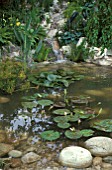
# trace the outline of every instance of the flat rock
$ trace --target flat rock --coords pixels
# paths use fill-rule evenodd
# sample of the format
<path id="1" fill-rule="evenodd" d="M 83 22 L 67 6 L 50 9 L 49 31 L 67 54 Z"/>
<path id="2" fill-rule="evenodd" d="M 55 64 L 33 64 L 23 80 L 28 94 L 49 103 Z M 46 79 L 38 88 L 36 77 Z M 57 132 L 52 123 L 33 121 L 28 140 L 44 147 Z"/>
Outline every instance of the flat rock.
<path id="1" fill-rule="evenodd" d="M 24 164 L 27 163 L 32 163 L 40 159 L 40 156 L 33 152 L 30 152 L 26 154 L 21 158 L 21 160 Z"/>
<path id="2" fill-rule="evenodd" d="M 89 139 L 86 141 L 85 142 L 85 147 L 90 151 L 92 155 L 97 156 L 102 156 L 100 157 L 105 156 L 107 156 L 112 155 L 112 139 L 108 137 L 98 136 L 100 137 L 93 137 Z"/>
<path id="3" fill-rule="evenodd" d="M 14 149 L 14 147 L 13 146 L 8 144 L 0 143 L 0 157 L 4 156 L 5 155 L 10 151 Z"/>
<path id="4" fill-rule="evenodd" d="M 18 158 L 22 156 L 22 152 L 17 150 L 11 150 L 8 154 L 9 156 L 14 158 Z"/>
<path id="5" fill-rule="evenodd" d="M 106 156 L 108 157 L 104 157 L 103 160 L 103 161 L 107 163 L 111 163 L 112 165 L 112 156 Z"/>
<path id="6" fill-rule="evenodd" d="M 71 147 L 67 147 L 62 150 L 59 156 L 59 160 L 63 166 L 65 166 L 77 168 L 85 168 L 91 165 L 92 163 L 92 158 L 91 154 L 88 150 L 81 147 L 75 146 L 69 146 Z"/>

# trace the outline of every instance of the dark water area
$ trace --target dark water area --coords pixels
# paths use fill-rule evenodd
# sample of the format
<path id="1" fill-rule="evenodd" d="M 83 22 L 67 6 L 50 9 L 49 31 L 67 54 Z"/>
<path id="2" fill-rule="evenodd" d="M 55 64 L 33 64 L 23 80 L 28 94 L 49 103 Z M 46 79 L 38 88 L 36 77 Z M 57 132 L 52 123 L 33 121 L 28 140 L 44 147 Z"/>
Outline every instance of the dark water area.
<path id="1" fill-rule="evenodd" d="M 111 68 L 87 65 L 83 65 L 83 64 L 79 66 L 75 65 L 70 65 L 68 64 L 64 66 L 63 64 L 57 65 L 59 64 L 55 64 L 47 67 L 41 67 L 40 70 L 55 70 L 61 68 L 62 68 L 68 71 L 73 70 L 71 71 L 75 70 L 77 73 L 85 75 L 85 79 L 78 81 L 76 81 L 69 86 L 67 90 L 68 94 L 69 95 L 76 96 L 85 95 L 89 96 L 93 99 L 93 103 L 91 103 L 91 107 L 97 112 L 101 111 L 100 115 L 95 119 L 97 120 L 110 118 L 108 119 L 112 119 L 112 72 Z M 22 97 L 23 96 L 27 96 L 35 94 L 37 91 L 39 94 L 39 90 L 31 90 L 28 92 L 20 92 L 14 93 L 11 95 L 4 95 L 6 96 L 1 95 L 2 97 L 6 97 L 9 98 L 9 102 L 4 103 L 0 103 L 0 129 L 11 131 L 13 130 L 16 135 L 20 135 L 19 134 L 28 132 L 29 136 L 35 134 L 33 133 L 39 132 L 39 133 L 49 128 L 54 123 L 52 123 L 50 114 L 43 113 L 44 109 L 42 110 L 38 108 L 29 113 L 27 110 L 23 110 L 21 105 Z M 34 140 L 36 140 L 36 138 L 34 135 Z"/>

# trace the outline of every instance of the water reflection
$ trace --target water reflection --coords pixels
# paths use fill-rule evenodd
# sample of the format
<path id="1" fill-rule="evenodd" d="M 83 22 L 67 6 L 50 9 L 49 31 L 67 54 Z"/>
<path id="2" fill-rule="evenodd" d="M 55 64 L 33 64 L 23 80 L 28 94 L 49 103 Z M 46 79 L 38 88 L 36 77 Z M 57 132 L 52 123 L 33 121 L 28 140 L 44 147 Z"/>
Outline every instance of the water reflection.
<path id="1" fill-rule="evenodd" d="M 99 117 L 96 118 L 99 119 L 112 118 L 111 109 L 112 111 L 112 78 L 111 69 L 107 68 L 99 67 L 84 67 L 83 65 L 79 67 L 77 66 L 66 66 L 63 68 L 69 71 L 72 69 L 86 76 L 84 80 L 79 81 L 75 81 L 73 84 L 72 83 L 68 89 L 68 95 L 77 96 L 82 95 L 86 95 L 91 97 L 94 101 L 91 105 L 97 112 L 101 111 L 101 113 Z M 28 92 L 14 93 L 13 95 L 7 96 L 5 96 L 11 100 L 6 103 L 0 103 L 0 124 L 2 129 L 5 129 L 6 127 L 10 130 L 22 132 L 26 132 L 27 131 L 30 135 L 35 134 L 38 132 L 38 134 L 45 130 L 46 128 L 49 129 L 49 128 L 52 123 L 50 116 L 44 112 L 44 107 L 42 111 L 41 108 L 33 108 L 30 112 L 27 110 L 23 110 L 21 104 L 21 100 L 22 96 L 26 96 L 31 95 L 35 93 L 35 91 L 32 91 Z M 38 140 L 38 136 L 34 135 L 33 140 L 36 141 Z M 53 91 L 49 92 L 52 93 L 56 93 Z M 60 64 L 60 68 L 64 66 L 63 65 L 61 66 Z M 56 68 L 55 64 L 54 68 Z M 53 65 L 52 68 L 53 69 Z"/>

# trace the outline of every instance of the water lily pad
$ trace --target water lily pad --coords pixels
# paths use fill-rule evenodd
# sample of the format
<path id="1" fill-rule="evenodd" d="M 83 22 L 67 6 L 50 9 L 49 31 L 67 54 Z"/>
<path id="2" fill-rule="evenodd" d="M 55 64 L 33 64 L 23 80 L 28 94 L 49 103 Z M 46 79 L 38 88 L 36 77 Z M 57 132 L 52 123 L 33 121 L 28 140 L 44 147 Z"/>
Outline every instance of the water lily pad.
<path id="1" fill-rule="evenodd" d="M 71 122 L 75 122 L 79 120 L 79 118 L 76 114 L 74 115 L 67 115 L 66 118 Z"/>
<path id="2" fill-rule="evenodd" d="M 41 133 L 41 137 L 46 140 L 52 141 L 58 139 L 60 137 L 60 133 L 56 131 L 50 130 L 46 131 L 45 131 Z"/>
<path id="3" fill-rule="evenodd" d="M 70 110 L 66 109 L 58 109 L 56 110 L 55 111 L 54 109 L 53 114 L 62 115 L 66 115 L 71 113 Z"/>
<path id="4" fill-rule="evenodd" d="M 37 103 L 42 106 L 49 106 L 53 104 L 53 101 L 49 100 L 39 100 Z"/>
<path id="5" fill-rule="evenodd" d="M 23 102 L 21 103 L 24 108 L 28 108 L 31 109 L 37 106 L 37 102 Z"/>
<path id="6" fill-rule="evenodd" d="M 51 81 L 56 81 L 56 79 L 61 78 L 63 78 L 61 76 L 53 74 L 49 74 L 47 77 L 48 80 Z"/>
<path id="7" fill-rule="evenodd" d="M 63 129 L 69 128 L 71 125 L 70 123 L 65 122 L 63 123 L 58 123 L 57 126 Z"/>
<path id="8" fill-rule="evenodd" d="M 53 120 L 58 123 L 63 123 L 68 122 L 69 118 L 68 120 L 67 116 L 58 116 L 53 119 Z"/>
<path id="9" fill-rule="evenodd" d="M 98 130 L 104 131 L 107 132 L 112 132 L 112 120 L 110 119 L 106 119 L 96 122 L 95 121 L 92 127 L 97 129 Z"/>
<path id="10" fill-rule="evenodd" d="M 83 129 L 85 130 L 81 130 L 80 133 L 83 135 L 81 136 L 87 137 L 92 136 L 94 132 L 93 130 L 89 129 Z"/>
<path id="11" fill-rule="evenodd" d="M 95 113 L 93 110 L 91 112 L 88 110 L 74 109 L 74 111 L 78 118 L 79 117 L 81 119 L 94 118 L 95 116 L 94 112 Z"/>
<path id="12" fill-rule="evenodd" d="M 80 131 L 76 131 L 66 130 L 65 135 L 67 138 L 72 139 L 78 139 L 82 137 L 82 134 L 78 132 Z"/>

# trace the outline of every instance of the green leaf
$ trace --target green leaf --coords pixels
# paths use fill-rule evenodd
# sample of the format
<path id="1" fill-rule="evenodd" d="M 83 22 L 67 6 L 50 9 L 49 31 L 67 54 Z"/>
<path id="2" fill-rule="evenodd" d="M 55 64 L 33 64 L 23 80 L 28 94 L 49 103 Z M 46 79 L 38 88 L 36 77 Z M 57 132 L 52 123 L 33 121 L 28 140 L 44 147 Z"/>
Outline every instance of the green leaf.
<path id="1" fill-rule="evenodd" d="M 94 132 L 93 130 L 89 129 L 83 129 L 85 130 L 81 130 L 80 133 L 83 135 L 81 136 L 87 137 L 92 136 Z"/>
<path id="2" fill-rule="evenodd" d="M 63 123 L 68 122 L 69 118 L 68 120 L 67 116 L 58 116 L 53 119 L 53 120 L 58 123 Z"/>
<path id="3" fill-rule="evenodd" d="M 112 132 L 112 120 L 110 119 L 106 119 L 96 122 L 95 121 L 93 125 L 92 126 L 92 127 L 97 129 L 98 130 L 104 131 L 107 132 Z"/>
<path id="4" fill-rule="evenodd" d="M 56 81 L 57 78 L 61 78 L 62 77 L 54 74 L 49 74 L 47 77 L 48 80 L 51 81 Z"/>
<path id="5" fill-rule="evenodd" d="M 60 137 L 60 133 L 56 131 L 50 130 L 46 131 L 45 131 L 41 133 L 41 138 L 45 139 L 46 140 L 52 141 L 58 139 Z"/>
<path id="6" fill-rule="evenodd" d="M 37 106 L 37 103 L 35 102 L 23 102 L 21 103 L 24 108 L 27 108 L 31 109 Z"/>
<path id="7" fill-rule="evenodd" d="M 53 104 L 53 101 L 49 100 L 39 100 L 37 103 L 42 106 L 49 106 Z"/>
<path id="8" fill-rule="evenodd" d="M 71 113 L 70 110 L 66 109 L 58 109 L 56 110 L 55 111 L 54 109 L 53 114 L 62 115 L 66 115 Z"/>
<path id="9" fill-rule="evenodd" d="M 37 55 L 40 51 L 42 47 L 42 40 L 40 40 L 36 49 L 36 50 Z"/>
<path id="10" fill-rule="evenodd" d="M 70 127 L 71 125 L 71 124 L 66 122 L 62 123 L 63 122 L 59 123 L 56 125 L 60 128 L 65 129 Z"/>
<path id="11" fill-rule="evenodd" d="M 70 139 L 78 139 L 82 137 L 82 134 L 78 132 L 80 131 L 74 131 L 68 130 L 65 132 L 65 136 Z"/>
<path id="12" fill-rule="evenodd" d="M 79 118 L 76 114 L 74 115 L 68 115 L 66 116 L 69 121 L 71 122 L 75 122 L 79 120 Z"/>

